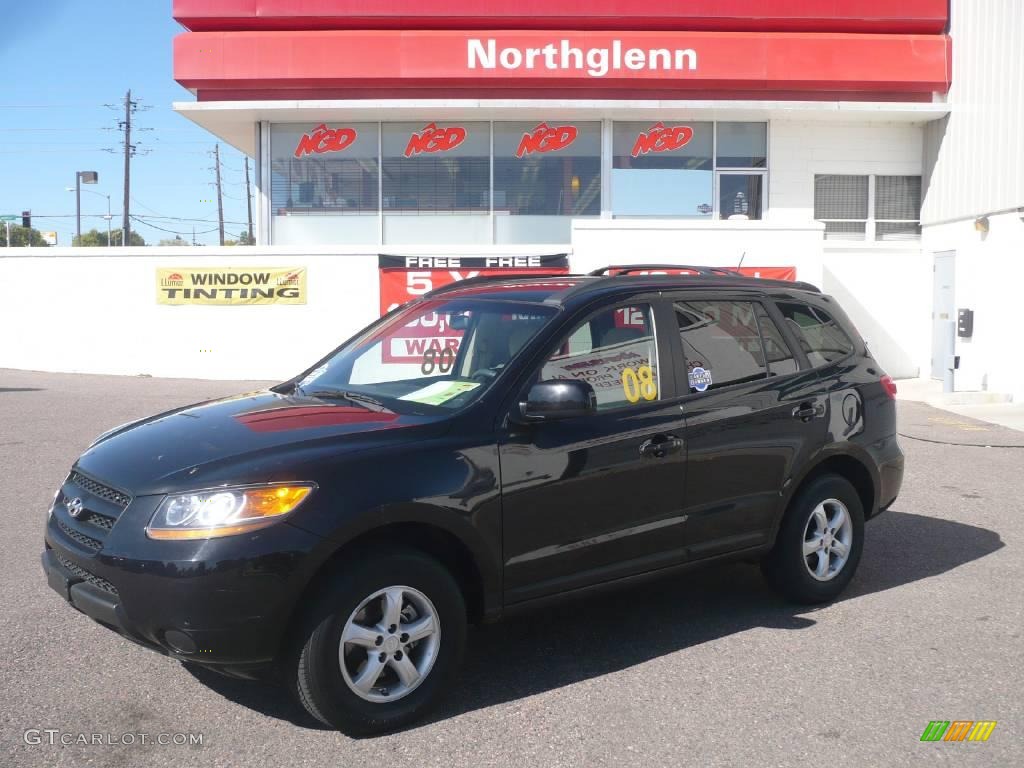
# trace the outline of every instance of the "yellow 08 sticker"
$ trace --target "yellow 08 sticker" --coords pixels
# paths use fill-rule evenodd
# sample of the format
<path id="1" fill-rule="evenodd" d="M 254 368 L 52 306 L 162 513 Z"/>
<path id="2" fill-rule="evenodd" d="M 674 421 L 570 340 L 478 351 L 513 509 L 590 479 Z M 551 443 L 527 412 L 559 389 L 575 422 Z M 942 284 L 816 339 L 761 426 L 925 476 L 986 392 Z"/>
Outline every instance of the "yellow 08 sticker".
<path id="1" fill-rule="evenodd" d="M 622 370 L 621 381 L 626 400 L 631 403 L 637 403 L 642 398 L 648 401 L 657 399 L 657 387 L 651 366 L 644 365 L 635 369 L 627 367 Z"/>

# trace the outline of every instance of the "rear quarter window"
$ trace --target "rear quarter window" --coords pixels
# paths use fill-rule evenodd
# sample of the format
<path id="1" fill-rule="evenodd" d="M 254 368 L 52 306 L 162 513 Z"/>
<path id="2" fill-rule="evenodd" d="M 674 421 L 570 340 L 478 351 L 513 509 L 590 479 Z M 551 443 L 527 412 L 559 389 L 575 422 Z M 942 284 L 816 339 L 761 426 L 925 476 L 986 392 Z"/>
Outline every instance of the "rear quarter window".
<path id="1" fill-rule="evenodd" d="M 782 314 L 789 329 L 796 338 L 813 367 L 819 367 L 842 359 L 853 353 L 855 348 L 851 339 L 829 314 L 819 308 L 795 302 L 780 302 L 776 304 Z"/>

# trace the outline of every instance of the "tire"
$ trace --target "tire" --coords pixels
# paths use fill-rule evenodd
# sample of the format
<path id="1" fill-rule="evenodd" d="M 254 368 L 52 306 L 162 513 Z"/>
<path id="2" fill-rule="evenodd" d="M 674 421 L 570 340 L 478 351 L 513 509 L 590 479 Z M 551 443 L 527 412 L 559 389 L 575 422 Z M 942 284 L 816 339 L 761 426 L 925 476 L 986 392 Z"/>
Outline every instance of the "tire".
<path id="1" fill-rule="evenodd" d="M 313 604 L 298 635 L 288 667 L 290 685 L 300 704 L 316 719 L 351 736 L 366 736 L 396 730 L 418 719 L 450 687 L 460 663 L 465 643 L 467 617 L 463 594 L 448 570 L 434 559 L 415 550 L 397 549 L 347 562 L 334 575 Z M 404 611 L 397 625 L 385 626 L 387 606 L 396 604 L 399 595 Z M 426 632 L 425 618 L 432 613 L 436 632 L 415 640 L 403 630 Z M 410 667 L 423 669 L 410 686 Z M 367 685 L 377 668 L 381 672 L 368 689 Z M 342 644 L 342 633 L 356 641 Z M 355 691 L 361 681 L 361 694 Z M 385 641 L 377 646 L 377 637 Z"/>
<path id="2" fill-rule="evenodd" d="M 864 538 L 864 514 L 861 500 L 853 486 L 840 475 L 828 474 L 817 478 L 800 490 L 792 500 L 783 518 L 773 548 L 762 562 L 762 570 L 768 582 L 788 600 L 803 604 L 823 603 L 833 600 L 843 591 L 855 574 L 862 553 Z M 845 513 L 845 523 L 830 534 L 841 510 Z"/>

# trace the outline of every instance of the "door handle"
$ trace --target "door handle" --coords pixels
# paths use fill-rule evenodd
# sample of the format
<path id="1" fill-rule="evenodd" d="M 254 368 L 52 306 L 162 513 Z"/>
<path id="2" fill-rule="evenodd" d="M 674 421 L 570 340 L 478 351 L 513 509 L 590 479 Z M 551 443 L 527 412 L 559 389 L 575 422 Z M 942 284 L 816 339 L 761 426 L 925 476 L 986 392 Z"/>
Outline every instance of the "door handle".
<path id="1" fill-rule="evenodd" d="M 813 403 L 804 403 L 796 407 L 792 412 L 792 416 L 804 422 L 809 422 L 818 414 L 818 410 Z"/>
<path id="2" fill-rule="evenodd" d="M 668 454 L 680 451 L 684 445 L 684 441 L 674 435 L 658 435 L 647 440 L 642 443 L 639 448 L 640 455 L 645 458 L 655 458 L 660 459 L 666 457 Z"/>

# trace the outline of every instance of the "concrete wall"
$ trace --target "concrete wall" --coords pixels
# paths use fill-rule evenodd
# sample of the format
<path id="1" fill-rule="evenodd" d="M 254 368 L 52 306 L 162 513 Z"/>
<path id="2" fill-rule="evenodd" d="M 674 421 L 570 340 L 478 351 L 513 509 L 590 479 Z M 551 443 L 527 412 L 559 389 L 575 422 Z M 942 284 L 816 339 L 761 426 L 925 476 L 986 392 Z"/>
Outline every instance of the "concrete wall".
<path id="1" fill-rule="evenodd" d="M 207 378 L 287 378 L 303 369 L 378 315 L 379 291 L 376 251 L 338 248 L 320 250 L 279 248 L 240 249 L 142 248 L 115 249 L 11 249 L 12 255 L 0 254 L 0 284 L 10 287 L 0 308 L 0 368 Z M 927 365 L 930 300 L 930 262 L 914 249 L 881 251 L 871 247 L 823 248 L 820 223 L 793 228 L 767 222 L 702 222 L 605 220 L 576 222 L 569 264 L 574 271 L 588 271 L 610 263 L 667 262 L 735 266 L 744 251 L 747 266 L 796 266 L 799 278 L 819 285 L 841 300 L 886 369 L 894 376 L 914 376 Z M 307 267 L 308 304 L 297 306 L 166 306 L 155 303 L 155 268 L 200 266 Z M 403 249 L 403 253 L 431 255 L 480 254 L 481 248 L 450 247 L 441 249 Z M 485 250 L 494 255 L 537 253 L 534 247 Z"/>
<path id="2" fill-rule="evenodd" d="M 0 284 L 6 287 L 0 309 L 0 367 L 54 371 L 224 379 L 285 379 L 303 370 L 380 314 L 377 250 L 254 248 L 174 248 L 0 249 L 0 260 Z M 156 304 L 156 267 L 270 266 L 307 268 L 308 301 L 307 305 L 221 306 L 169 306 Z M 438 251 L 416 250 L 409 252 L 428 254 Z M 512 248 L 500 253 L 522 253 Z M 459 253 L 450 247 L 443 254 Z"/>

